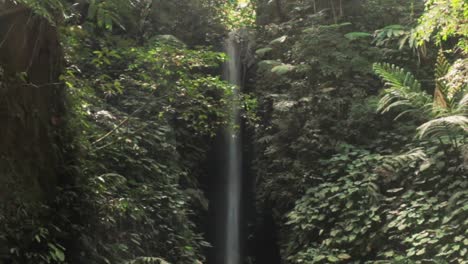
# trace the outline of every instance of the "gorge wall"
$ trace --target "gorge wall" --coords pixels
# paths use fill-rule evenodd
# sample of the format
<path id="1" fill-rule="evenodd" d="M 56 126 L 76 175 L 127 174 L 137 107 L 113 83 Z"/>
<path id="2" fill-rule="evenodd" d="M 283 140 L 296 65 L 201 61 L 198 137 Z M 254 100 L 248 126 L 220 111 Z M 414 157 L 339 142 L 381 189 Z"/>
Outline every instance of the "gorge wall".
<path id="1" fill-rule="evenodd" d="M 13 199 L 19 196 L 30 201 L 38 201 L 53 197 L 54 190 L 58 180 L 60 167 L 59 146 L 60 129 L 63 125 L 64 105 L 64 97 L 61 85 L 57 85 L 61 67 L 62 56 L 56 29 L 45 20 L 32 15 L 30 11 L 20 6 L 3 3 L 0 7 L 0 127 L 0 192 L 0 200 Z"/>

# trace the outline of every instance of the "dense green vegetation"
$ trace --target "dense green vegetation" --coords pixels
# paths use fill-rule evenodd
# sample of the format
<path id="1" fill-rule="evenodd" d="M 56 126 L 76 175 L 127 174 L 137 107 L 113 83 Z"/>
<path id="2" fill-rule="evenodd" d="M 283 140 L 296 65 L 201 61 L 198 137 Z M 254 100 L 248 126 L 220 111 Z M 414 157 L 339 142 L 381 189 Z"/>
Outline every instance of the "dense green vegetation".
<path id="1" fill-rule="evenodd" d="M 60 176 L 52 197 L 26 194 L 14 180 L 9 195 L 0 195 L 0 264 L 75 263 L 205 263 L 210 246 L 207 236 L 207 212 L 212 203 L 206 199 L 209 190 L 200 183 L 209 179 L 207 158 L 221 129 L 231 125 L 229 110 L 232 100 L 241 104 L 245 128 L 247 157 L 253 157 L 251 171 L 256 178 L 255 197 L 259 226 L 271 215 L 279 241 L 269 241 L 278 247 L 282 263 L 468 263 L 468 56 L 468 4 L 462 0 L 409 1 L 405 0 L 265 0 L 249 1 L 195 0 L 160 1 L 138 0 L 18 0 L 9 2 L 12 6 L 31 9 L 31 20 L 50 25 L 58 36 L 62 51 L 52 54 L 61 58 L 61 74 L 55 85 L 62 87 L 63 94 L 56 95 L 65 107 L 63 116 L 53 116 L 48 125 L 61 128 L 51 138 Z M 222 51 L 222 43 L 228 31 L 240 29 L 245 82 L 244 92 L 237 98 L 231 85 L 221 79 L 221 65 L 228 59 Z M 0 97 L 3 87 L 36 86 L 26 72 L 6 72 L 0 63 Z M 0 173 L 6 173 L 12 165 L 0 149 Z M 250 256 L 246 263 L 266 264 Z M 253 239 L 259 234 L 253 231 L 246 236 Z M 9 34 L 0 37 L 0 47 Z"/>
<path id="2" fill-rule="evenodd" d="M 24 204 L 20 199 L 2 224 L 2 241 L 6 241 L 5 258 L 16 263 L 158 263 L 166 261 L 173 263 L 192 263 L 196 260 L 203 260 L 203 250 L 207 245 L 194 221 L 207 209 L 206 199 L 198 187 L 198 177 L 204 173 L 201 164 L 217 130 L 227 124 L 226 105 L 233 88 L 220 79 L 219 68 L 226 55 L 214 51 L 209 47 L 190 47 L 174 36 L 159 33 L 167 30 L 162 17 L 152 13 L 151 8 L 161 8 L 183 10 L 207 14 L 207 20 L 197 22 L 201 28 L 197 33 L 218 39 L 224 32 L 208 32 L 210 25 L 217 25 L 214 6 L 200 6 L 192 1 L 151 6 L 147 1 L 92 1 L 83 5 L 74 5 L 56 0 L 46 1 L 20 1 L 32 9 L 39 16 L 60 27 L 63 50 L 66 63 L 60 80 L 66 87 L 68 112 L 63 121 L 67 128 L 62 137 L 67 142 L 65 152 L 72 156 L 65 160 L 66 179 L 55 199 L 46 205 Z M 164 16 L 172 16 L 169 22 L 184 14 L 168 12 Z M 179 28 L 193 23 L 190 18 L 180 22 Z M 157 20 L 159 28 L 153 28 L 152 22 Z"/>
<path id="3" fill-rule="evenodd" d="M 280 229 L 280 249 L 284 263 L 467 263 L 467 200 L 466 142 L 468 123 L 467 115 L 466 74 L 457 64 L 466 64 L 466 21 L 466 5 L 460 1 L 427 1 L 425 8 L 415 1 L 364 1 L 360 7 L 345 4 L 330 16 L 325 12 L 318 12 L 315 4 L 332 5 L 339 1 L 298 1 L 287 8 L 280 24 L 265 24 L 257 54 L 260 58 L 255 86 L 263 113 L 263 126 L 257 131 L 257 142 L 261 148 L 257 162 L 257 173 L 260 178 L 259 207 L 273 212 L 275 220 Z M 382 78 L 384 87 L 374 80 L 376 75 Z M 413 71 L 416 77 L 406 70 L 402 66 Z"/>

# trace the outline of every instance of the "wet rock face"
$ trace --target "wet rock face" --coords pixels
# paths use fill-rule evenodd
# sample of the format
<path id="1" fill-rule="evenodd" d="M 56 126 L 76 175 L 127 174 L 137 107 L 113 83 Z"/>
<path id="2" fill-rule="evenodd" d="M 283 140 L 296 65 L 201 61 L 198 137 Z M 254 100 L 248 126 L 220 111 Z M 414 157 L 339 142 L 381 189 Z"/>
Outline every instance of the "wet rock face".
<path id="1" fill-rule="evenodd" d="M 61 87 L 57 83 L 61 65 L 61 54 L 56 29 L 43 20 L 30 15 L 30 11 L 23 7 L 10 4 L 6 2 L 0 2 L 0 140 L 0 202 L 20 195 L 21 199 L 39 201 L 52 196 L 57 181 L 56 170 L 57 165 L 56 150 L 57 122 L 51 122 L 63 113 L 63 96 Z"/>

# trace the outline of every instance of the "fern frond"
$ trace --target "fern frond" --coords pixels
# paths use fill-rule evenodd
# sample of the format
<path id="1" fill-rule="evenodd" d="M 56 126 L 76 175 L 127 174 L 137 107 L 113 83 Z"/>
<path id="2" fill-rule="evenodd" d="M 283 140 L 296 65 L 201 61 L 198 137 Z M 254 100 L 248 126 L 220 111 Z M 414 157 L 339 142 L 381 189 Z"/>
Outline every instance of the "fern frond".
<path id="1" fill-rule="evenodd" d="M 435 71 L 435 76 L 436 80 L 437 80 L 444 77 L 448 72 L 451 66 L 450 64 L 443 53 L 443 52 L 441 49 L 438 54 Z"/>
<path id="2" fill-rule="evenodd" d="M 449 88 L 444 79 L 443 79 L 448 72 L 450 68 L 450 64 L 449 63 L 444 55 L 441 49 L 438 54 L 435 70 L 435 84 L 436 84 L 434 92 L 434 106 L 441 108 L 447 108 L 450 102 L 448 96 L 447 96 Z"/>
<path id="3" fill-rule="evenodd" d="M 430 105 L 432 102 L 432 98 L 427 94 L 421 90 L 421 85 L 412 74 L 394 65 L 386 63 L 376 63 L 373 67 L 374 71 L 385 81 L 385 86 L 387 87 L 384 91 L 384 95 L 380 101 L 377 110 L 381 113 L 387 112 L 394 108 L 402 108 L 406 110 L 396 117 L 398 118 L 407 113 L 415 111 L 422 111 L 428 113 L 430 112 Z"/>
<path id="4" fill-rule="evenodd" d="M 438 137 L 450 134 L 455 134 L 451 132 L 459 130 L 466 132 L 468 132 L 468 117 L 461 115 L 452 115 L 431 120 L 418 127 L 418 134 L 419 138 L 429 137 Z"/>
<path id="5" fill-rule="evenodd" d="M 431 104 L 427 102 L 431 102 L 431 98 L 424 94 L 412 92 L 397 90 L 384 90 L 385 94 L 379 102 L 377 110 L 378 112 L 383 113 L 390 111 L 392 109 L 399 107 L 405 109 L 394 119 L 396 120 L 406 114 L 414 112 L 419 112 L 429 114 L 431 110 Z"/>
<path id="6" fill-rule="evenodd" d="M 415 162 L 421 161 L 425 161 L 429 160 L 423 148 L 416 148 L 404 153 L 399 155 L 393 156 L 388 156 L 384 163 L 383 167 L 390 171 L 396 171 L 401 168 L 405 167 L 409 164 Z"/>
<path id="7" fill-rule="evenodd" d="M 376 63 L 373 67 L 375 73 L 379 75 L 385 82 L 386 89 L 384 91 L 384 95 L 381 99 L 377 110 L 381 113 L 387 112 L 398 107 L 406 110 L 396 117 L 398 118 L 407 113 L 413 112 L 411 109 L 415 111 L 422 111 L 427 113 L 431 111 L 429 105 L 432 101 L 432 98 L 421 90 L 421 84 L 412 74 L 394 65 L 387 63 Z"/>
<path id="8" fill-rule="evenodd" d="M 411 73 L 404 70 L 404 69 L 392 64 L 386 63 L 375 63 L 373 67 L 374 72 L 380 76 L 385 82 L 386 86 L 394 88 L 405 88 L 415 92 L 421 92 L 421 84 Z"/>

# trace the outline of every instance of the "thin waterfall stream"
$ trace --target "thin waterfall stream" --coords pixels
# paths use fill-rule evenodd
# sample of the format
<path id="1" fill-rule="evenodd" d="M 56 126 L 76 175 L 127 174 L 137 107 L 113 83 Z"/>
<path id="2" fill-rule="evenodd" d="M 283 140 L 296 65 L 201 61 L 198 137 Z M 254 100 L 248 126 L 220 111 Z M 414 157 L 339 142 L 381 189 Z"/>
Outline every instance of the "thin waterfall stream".
<path id="1" fill-rule="evenodd" d="M 225 201 L 226 218 L 224 228 L 224 264 L 241 264 L 241 248 L 240 241 L 241 209 L 242 175 L 242 153 L 241 149 L 242 141 L 240 126 L 239 106 L 236 100 L 232 100 L 230 112 L 230 116 L 232 124 L 225 132 L 226 140 L 226 165 L 224 172 L 227 178 L 226 184 Z M 241 65 L 239 47 L 237 39 L 236 32 L 231 32 L 225 42 L 225 51 L 229 57 L 224 66 L 224 79 L 238 87 L 234 91 L 234 98 L 238 95 L 241 85 Z"/>

